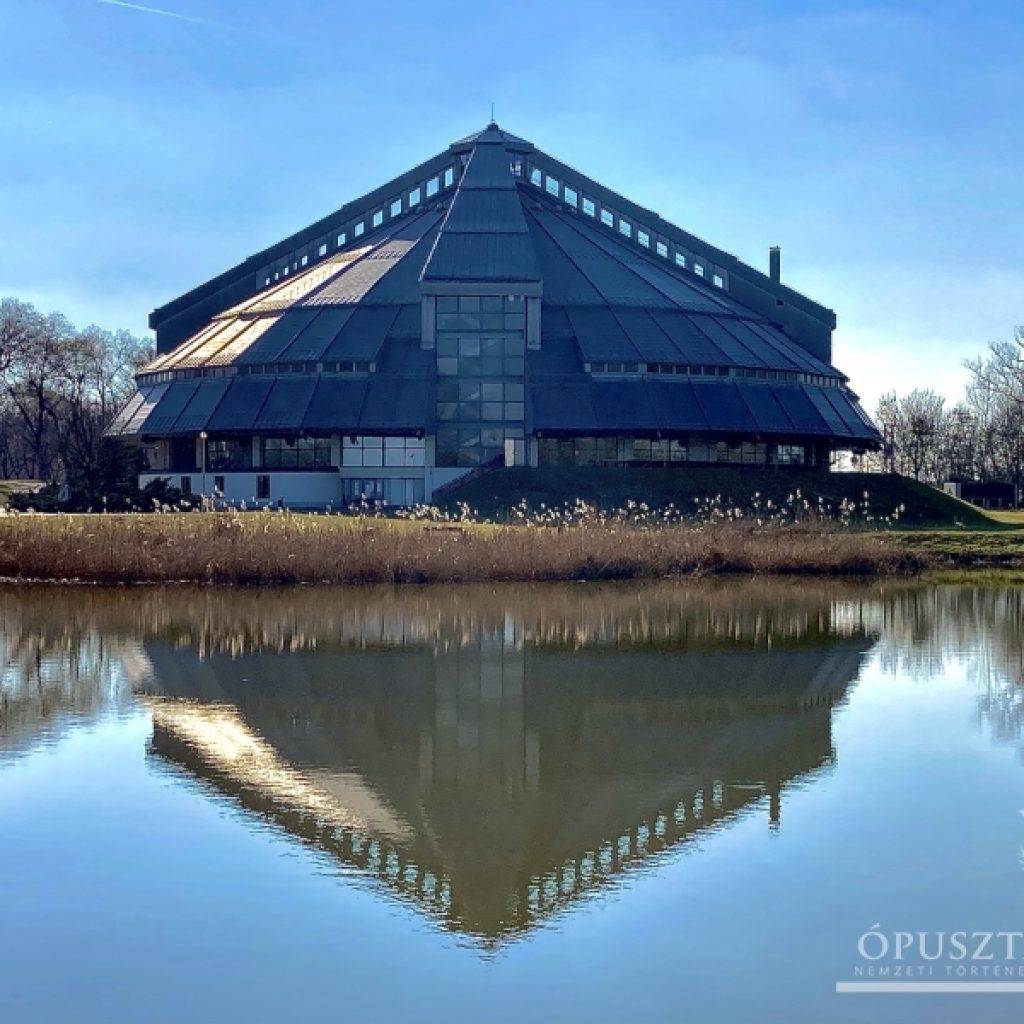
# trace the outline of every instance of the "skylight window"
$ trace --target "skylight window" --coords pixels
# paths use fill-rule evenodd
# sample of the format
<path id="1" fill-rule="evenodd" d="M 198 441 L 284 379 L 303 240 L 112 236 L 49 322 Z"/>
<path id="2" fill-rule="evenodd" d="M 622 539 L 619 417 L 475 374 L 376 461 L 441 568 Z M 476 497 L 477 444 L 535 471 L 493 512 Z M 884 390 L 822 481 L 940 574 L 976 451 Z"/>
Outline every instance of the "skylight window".
<path id="1" fill-rule="evenodd" d="M 575 190 L 566 185 L 564 194 L 565 200 L 567 204 L 575 208 L 578 202 L 578 194 Z"/>
<path id="2" fill-rule="evenodd" d="M 637 234 L 637 240 L 643 247 L 650 247 L 650 238 L 649 233 L 641 229 L 638 229 Z"/>
<path id="3" fill-rule="evenodd" d="M 602 209 L 600 218 L 602 223 L 611 228 L 614 224 L 614 216 L 608 209 Z"/>
<path id="4" fill-rule="evenodd" d="M 382 224 L 384 217 L 383 209 L 374 212 L 372 218 L 372 225 L 374 228 L 378 227 Z"/>
<path id="5" fill-rule="evenodd" d="M 664 258 L 668 258 L 668 246 L 664 242 L 658 241 L 656 244 L 656 251 L 658 256 Z"/>
<path id="6" fill-rule="evenodd" d="M 546 182 L 546 191 L 552 195 L 558 196 L 560 191 L 560 184 L 558 180 L 551 177 L 547 177 Z"/>
<path id="7" fill-rule="evenodd" d="M 685 268 L 687 264 L 685 255 L 681 252 L 675 252 L 675 263 L 679 266 Z"/>
<path id="8" fill-rule="evenodd" d="M 588 198 L 584 198 L 582 202 L 582 209 L 585 215 L 592 217 L 595 217 L 596 209 L 594 202 Z"/>
<path id="9" fill-rule="evenodd" d="M 421 189 L 417 187 L 409 191 L 408 201 L 409 207 L 413 207 L 417 205 L 421 202 Z"/>
<path id="10" fill-rule="evenodd" d="M 358 238 L 364 234 L 365 230 L 365 222 L 361 221 L 356 224 L 354 231 L 354 237 Z"/>
<path id="11" fill-rule="evenodd" d="M 305 267 L 308 263 L 308 256 L 304 254 L 301 258 L 301 266 Z"/>
<path id="12" fill-rule="evenodd" d="M 693 269 L 695 273 L 699 276 L 703 278 L 705 274 L 705 268 L 700 264 L 695 263 Z"/>
<path id="13" fill-rule="evenodd" d="M 396 217 L 400 215 L 402 211 L 402 202 L 400 198 L 394 200 L 390 205 L 390 217 Z"/>
<path id="14" fill-rule="evenodd" d="M 543 174 L 538 168 L 533 168 L 530 173 L 530 179 L 531 183 L 539 187 L 542 183 Z"/>
<path id="15" fill-rule="evenodd" d="M 449 187 L 453 184 L 454 178 L 454 169 L 450 167 L 445 170 L 443 182 L 445 188 Z"/>
<path id="16" fill-rule="evenodd" d="M 437 194 L 439 187 L 439 180 L 437 176 L 434 177 L 429 179 L 426 185 L 426 193 L 427 197 L 431 197 Z"/>
<path id="17" fill-rule="evenodd" d="M 632 237 L 632 225 L 627 220 L 620 219 L 619 226 L 619 232 L 626 237 Z"/>
<path id="18" fill-rule="evenodd" d="M 324 243 L 319 246 L 318 255 L 321 257 L 326 256 L 328 247 L 326 243 Z"/>
<path id="19" fill-rule="evenodd" d="M 724 288 L 725 283 L 723 276 L 717 273 L 713 275 L 712 281 L 715 287 L 720 288 Z"/>
<path id="20" fill-rule="evenodd" d="M 345 245 L 347 237 L 346 232 L 340 232 L 337 237 L 337 246 L 341 247 Z"/>

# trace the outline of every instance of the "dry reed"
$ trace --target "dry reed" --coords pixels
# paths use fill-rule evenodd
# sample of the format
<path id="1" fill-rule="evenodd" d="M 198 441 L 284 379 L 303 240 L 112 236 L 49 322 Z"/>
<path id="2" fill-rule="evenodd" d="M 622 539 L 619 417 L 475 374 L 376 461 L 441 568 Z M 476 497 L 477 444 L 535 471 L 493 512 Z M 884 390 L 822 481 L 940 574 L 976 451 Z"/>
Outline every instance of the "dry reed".
<path id="1" fill-rule="evenodd" d="M 172 514 L 9 516 L 0 518 L 0 577 L 109 583 L 189 582 L 231 584 L 362 583 L 644 579 L 710 573 L 772 573 L 868 576 L 923 568 L 924 557 L 902 551 L 879 536 L 825 524 L 758 525 L 747 522 L 675 523 L 664 525 L 605 520 L 556 526 L 415 522 L 368 517 L 295 515 L 287 512 L 240 513 L 231 511 Z"/>

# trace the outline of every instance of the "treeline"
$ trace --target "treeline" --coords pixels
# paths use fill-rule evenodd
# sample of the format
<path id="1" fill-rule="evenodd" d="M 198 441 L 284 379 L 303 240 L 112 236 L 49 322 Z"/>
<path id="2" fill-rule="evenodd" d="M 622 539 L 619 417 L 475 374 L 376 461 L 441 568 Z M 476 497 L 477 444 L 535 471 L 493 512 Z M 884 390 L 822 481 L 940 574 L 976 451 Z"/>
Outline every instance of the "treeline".
<path id="1" fill-rule="evenodd" d="M 111 332 L 92 326 L 79 330 L 60 313 L 44 314 L 29 304 L 10 298 L 0 299 L 0 478 L 41 480 L 88 503 L 134 484 L 132 477 L 138 468 L 128 464 L 133 457 L 128 447 L 104 437 L 105 430 L 132 393 L 134 372 L 152 357 L 151 343 L 126 331 Z"/>
<path id="2" fill-rule="evenodd" d="M 1024 327 L 1016 328 L 1013 341 L 993 343 L 984 356 L 965 362 L 971 377 L 961 400 L 950 408 L 943 397 L 928 389 L 916 389 L 900 397 L 894 391 L 882 396 L 875 411 L 875 421 L 884 436 L 884 450 L 868 458 L 875 467 L 937 485 L 947 481 L 996 481 L 1024 484 Z"/>

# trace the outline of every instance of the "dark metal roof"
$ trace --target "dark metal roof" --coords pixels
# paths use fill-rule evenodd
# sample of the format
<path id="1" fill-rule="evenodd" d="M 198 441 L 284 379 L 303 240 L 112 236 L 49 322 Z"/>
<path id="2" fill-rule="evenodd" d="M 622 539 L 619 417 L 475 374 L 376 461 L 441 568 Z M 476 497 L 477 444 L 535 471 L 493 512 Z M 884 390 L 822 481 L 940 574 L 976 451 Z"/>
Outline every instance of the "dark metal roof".
<path id="1" fill-rule="evenodd" d="M 551 434 L 585 434 L 703 432 L 742 436 L 768 436 L 793 435 L 842 439 L 857 443 L 872 443 L 876 437 L 874 429 L 860 411 L 854 399 L 843 389 L 768 382 L 684 379 L 679 381 L 648 380 L 554 381 L 534 383 L 530 389 L 535 431 Z"/>
<path id="2" fill-rule="evenodd" d="M 501 143 L 480 141 L 473 149 L 437 240 L 421 275 L 422 282 L 536 282 L 540 280 L 540 272 L 515 179 L 512 173 L 509 153 Z"/>
<path id="3" fill-rule="evenodd" d="M 655 230 L 672 226 L 536 151 L 531 144 L 492 125 L 344 210 L 367 212 L 363 230 L 340 250 L 326 247 L 264 289 L 254 285 L 209 316 L 175 350 L 159 355 L 140 377 L 140 391 L 118 418 L 111 432 L 123 435 L 189 434 L 201 430 L 424 431 L 434 423 L 435 353 L 420 347 L 423 294 L 491 283 L 502 293 L 542 295 L 540 347 L 527 351 L 528 408 L 538 431 L 700 431 L 821 436 L 873 443 L 878 435 L 835 368 L 814 353 L 826 349 L 831 312 L 806 300 L 776 317 L 773 284 L 720 251 L 705 248 L 739 283 L 706 280 L 669 257 Z M 619 220 L 603 224 L 595 206 L 585 213 L 542 178 L 528 176 L 525 161 L 539 160 L 600 202 L 614 202 Z M 394 194 L 447 167 L 454 185 L 410 209 L 394 205 Z M 591 377 L 597 364 L 644 365 L 649 376 Z M 222 280 L 190 293 L 202 309 L 225 293 Z M 175 317 L 188 307 L 185 297 L 160 312 Z M 165 371 L 190 378 L 154 384 Z M 368 369 L 367 376 L 337 377 L 334 373 Z M 328 217 L 317 228 L 342 222 Z"/>

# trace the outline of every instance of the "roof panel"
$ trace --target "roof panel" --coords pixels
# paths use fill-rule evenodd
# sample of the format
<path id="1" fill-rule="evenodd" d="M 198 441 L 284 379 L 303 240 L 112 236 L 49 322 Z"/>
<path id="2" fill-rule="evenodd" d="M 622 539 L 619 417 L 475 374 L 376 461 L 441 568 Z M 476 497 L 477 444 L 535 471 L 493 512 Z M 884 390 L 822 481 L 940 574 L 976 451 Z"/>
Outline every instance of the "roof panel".
<path id="1" fill-rule="evenodd" d="M 441 232 L 422 277 L 426 281 L 534 282 L 540 280 L 540 272 L 530 234 L 474 234 Z"/>
<path id="2" fill-rule="evenodd" d="M 322 355 L 325 360 L 346 360 L 375 361 L 379 355 L 389 331 L 398 318 L 400 306 L 360 306 L 354 310 L 353 314 L 343 325 Z"/>
<path id="3" fill-rule="evenodd" d="M 880 441 L 881 436 L 876 426 L 865 412 L 856 397 L 845 388 L 825 388 L 824 392 L 837 410 L 850 427 L 852 435 L 860 437 L 870 437 Z"/>
<path id="4" fill-rule="evenodd" d="M 708 428 L 708 421 L 695 395 L 693 385 L 688 379 L 681 379 L 677 381 L 648 381 L 647 388 L 655 420 L 664 430 L 671 431 L 702 432 Z"/>
<path id="5" fill-rule="evenodd" d="M 609 288 L 614 288 L 614 300 L 653 306 L 679 306 L 683 309 L 712 312 L 735 307 L 724 297 L 696 279 L 692 281 L 684 278 L 667 263 L 658 263 L 634 247 L 632 241 L 623 237 L 621 241 L 608 230 L 562 212 L 545 208 L 538 215 L 545 227 L 552 232 L 571 254 L 586 258 L 592 265 L 610 272 L 610 268 L 618 265 L 617 278 L 609 278 Z M 574 244 L 568 231 L 577 235 L 581 242 Z"/>
<path id="6" fill-rule="evenodd" d="M 595 432 L 599 426 L 592 402 L 592 386 L 588 379 L 575 383 L 530 383 L 530 394 L 534 429 L 541 432 Z"/>
<path id="7" fill-rule="evenodd" d="M 229 365 L 259 340 L 277 321 L 280 317 L 273 315 L 269 315 L 248 322 L 248 326 L 232 340 L 206 361 L 206 365 L 216 366 Z"/>
<path id="8" fill-rule="evenodd" d="M 126 435 L 137 435 L 141 430 L 142 425 L 153 411 L 170 386 L 167 382 L 144 390 L 145 390 L 143 401 L 136 408 L 131 417 L 127 422 L 122 433 Z"/>
<path id="9" fill-rule="evenodd" d="M 765 361 L 757 348 L 764 349 L 764 344 L 752 348 L 742 343 L 735 334 L 725 329 L 715 317 L 691 314 L 690 319 L 699 330 L 706 335 L 723 354 L 730 365 L 761 367 L 765 365 Z"/>
<path id="10" fill-rule="evenodd" d="M 165 369 L 178 368 L 197 368 L 204 365 L 246 331 L 250 325 L 250 321 L 238 319 L 225 322 L 222 330 L 212 335 L 201 344 L 191 347 L 188 352 L 183 352 L 166 364 Z"/>
<path id="11" fill-rule="evenodd" d="M 736 383 L 713 380 L 692 380 L 692 384 L 696 398 L 708 422 L 709 430 L 737 433 L 756 432 L 757 425 L 750 410 L 740 395 Z"/>
<path id="12" fill-rule="evenodd" d="M 295 430 L 300 429 L 317 382 L 316 377 L 300 377 L 298 378 L 278 378 L 273 381 L 271 389 L 256 419 L 254 426 L 256 430 Z"/>
<path id="13" fill-rule="evenodd" d="M 770 387 L 776 398 L 785 409 L 796 431 L 814 435 L 825 435 L 829 433 L 828 426 L 801 386 L 797 384 L 771 384 Z"/>
<path id="14" fill-rule="evenodd" d="M 720 349 L 697 326 L 695 321 L 679 310 L 651 310 L 651 316 L 665 332 L 679 351 L 679 362 L 690 365 L 727 365 L 730 361 Z"/>
<path id="15" fill-rule="evenodd" d="M 839 437 L 845 437 L 850 433 L 850 429 L 846 422 L 832 406 L 831 402 L 824 396 L 824 388 L 804 387 L 803 391 L 811 401 L 818 414 L 828 425 L 829 431 Z"/>
<path id="16" fill-rule="evenodd" d="M 459 186 L 460 191 L 481 189 L 490 190 L 515 190 L 516 186 L 511 171 L 511 159 L 503 144 L 493 144 L 489 141 L 475 146 Z"/>
<path id="17" fill-rule="evenodd" d="M 662 329 L 646 309 L 619 307 L 614 310 L 616 318 L 644 362 L 678 362 L 680 353 L 677 347 Z"/>
<path id="18" fill-rule="evenodd" d="M 430 380 L 372 375 L 369 381 L 367 391 L 360 418 L 360 430 L 369 433 L 377 431 L 384 433 L 421 431 L 433 424 L 434 389 Z"/>
<path id="19" fill-rule="evenodd" d="M 269 379 L 243 376 L 231 378 L 227 391 L 208 421 L 207 429 L 212 432 L 227 432 L 235 430 L 248 430 L 252 429 L 267 397 L 271 390 L 273 381 Z"/>
<path id="20" fill-rule="evenodd" d="M 584 371 L 579 348 L 572 336 L 545 337 L 540 349 L 532 349 L 527 352 L 527 361 L 530 378 L 573 375 L 581 375 Z"/>
<path id="21" fill-rule="evenodd" d="M 502 190 L 478 190 L 459 193 L 444 224 L 444 232 L 469 233 L 514 233 L 525 234 L 528 230 L 518 192 L 514 189 L 510 191 Z"/>
<path id="22" fill-rule="evenodd" d="M 141 433 L 148 434 L 168 433 L 198 388 L 199 380 L 172 381 L 138 431 Z"/>
<path id="23" fill-rule="evenodd" d="M 793 364 L 812 372 L 835 377 L 842 376 L 833 366 L 817 358 L 788 337 L 779 328 L 772 324 L 753 322 L 747 322 L 746 327 L 758 336 L 763 338 L 779 352 L 791 360 Z"/>
<path id="24" fill-rule="evenodd" d="M 367 388 L 367 381 L 363 379 L 349 379 L 334 377 L 323 377 L 319 381 L 302 420 L 302 429 L 313 431 L 324 431 L 355 432 L 359 430 L 361 411 Z"/>
<path id="25" fill-rule="evenodd" d="M 335 338 L 356 311 L 357 306 L 332 306 L 322 308 L 315 318 L 276 358 L 280 361 L 294 361 L 319 360 Z"/>
<path id="26" fill-rule="evenodd" d="M 388 271 L 367 293 L 363 300 L 363 304 L 415 304 L 418 310 L 422 297 L 419 278 L 425 262 L 440 228 L 436 223 L 413 248 L 410 252 L 395 263 Z"/>
<path id="27" fill-rule="evenodd" d="M 415 340 L 419 343 L 421 337 L 422 323 L 422 311 L 420 302 L 413 304 L 406 304 L 401 307 L 395 320 L 388 332 L 388 339 Z"/>
<path id="28" fill-rule="evenodd" d="M 196 365 L 193 358 L 197 352 L 204 351 L 211 355 L 239 332 L 236 321 L 227 319 L 215 321 L 166 355 L 158 364 L 151 364 L 152 369 L 166 370 L 184 366 Z"/>
<path id="29" fill-rule="evenodd" d="M 227 391 L 230 381 L 225 378 L 202 380 L 194 394 L 169 431 L 171 434 L 197 433 L 207 427 L 209 420 Z"/>
<path id="30" fill-rule="evenodd" d="M 532 217 L 542 231 L 548 233 L 561 251 L 561 258 L 570 260 L 598 292 L 603 300 L 611 304 L 668 308 L 674 305 L 667 297 L 638 276 L 618 257 L 622 254 L 614 251 L 610 253 L 597 245 L 592 238 L 575 230 L 560 218 L 545 211 L 530 210 Z"/>
<path id="31" fill-rule="evenodd" d="M 713 322 L 717 324 L 722 337 L 733 337 L 751 356 L 741 365 L 783 370 L 808 369 L 812 359 L 796 357 L 792 349 L 784 350 L 755 331 L 753 323 L 735 318 L 693 317 L 702 324 Z"/>
<path id="32" fill-rule="evenodd" d="M 285 311 L 277 320 L 260 338 L 246 349 L 235 361 L 240 365 L 262 364 L 275 361 L 283 350 L 313 321 L 319 311 L 314 308 L 297 307 Z"/>
<path id="33" fill-rule="evenodd" d="M 128 427 L 138 410 L 142 407 L 152 388 L 146 387 L 136 391 L 122 408 L 105 432 L 106 436 L 120 436 L 128 433 Z"/>
<path id="34" fill-rule="evenodd" d="M 563 306 L 572 305 L 597 304 L 603 302 L 602 296 L 576 265 L 568 259 L 550 236 L 538 228 L 531 232 L 543 282 L 544 302 Z"/>
<path id="35" fill-rule="evenodd" d="M 661 425 L 654 422 L 652 404 L 644 382 L 640 380 L 593 381 L 591 392 L 594 411 L 598 423 L 606 430 L 641 430 L 658 429 Z"/>
<path id="36" fill-rule="evenodd" d="M 566 311 L 584 360 L 588 362 L 621 361 L 636 362 L 643 361 L 638 350 L 611 311 L 607 306 L 568 307 Z"/>
<path id="37" fill-rule="evenodd" d="M 784 406 L 779 402 L 777 393 L 770 387 L 760 384 L 743 382 L 738 385 L 742 395 L 754 418 L 759 432 L 768 433 L 792 433 L 793 425 L 785 410 Z"/>

